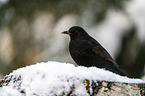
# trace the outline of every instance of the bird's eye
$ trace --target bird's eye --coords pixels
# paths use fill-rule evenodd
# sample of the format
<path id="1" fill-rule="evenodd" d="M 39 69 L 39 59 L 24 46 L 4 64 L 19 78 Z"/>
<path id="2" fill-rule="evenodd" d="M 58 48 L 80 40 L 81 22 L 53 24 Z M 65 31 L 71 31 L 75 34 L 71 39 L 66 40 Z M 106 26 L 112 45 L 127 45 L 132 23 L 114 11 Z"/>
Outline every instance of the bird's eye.
<path id="1" fill-rule="evenodd" d="M 79 31 L 71 31 L 72 35 L 75 35 L 79 33 Z"/>
<path id="2" fill-rule="evenodd" d="M 78 33 L 78 31 L 75 31 L 75 33 Z"/>
<path id="3" fill-rule="evenodd" d="M 73 35 L 79 34 L 78 33 L 78 31 L 73 31 Z"/>

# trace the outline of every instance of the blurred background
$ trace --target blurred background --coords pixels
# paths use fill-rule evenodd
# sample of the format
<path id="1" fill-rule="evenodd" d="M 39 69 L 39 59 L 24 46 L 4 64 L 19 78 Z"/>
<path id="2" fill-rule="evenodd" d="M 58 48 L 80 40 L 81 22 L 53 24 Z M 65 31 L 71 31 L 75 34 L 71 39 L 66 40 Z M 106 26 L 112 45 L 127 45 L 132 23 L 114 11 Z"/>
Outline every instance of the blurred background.
<path id="1" fill-rule="evenodd" d="M 130 77 L 137 78 L 144 78 L 145 72 L 145 0 L 72 0 L 11 0 L 0 0 L 0 78 L 18 68 L 22 67 L 39 62 L 47 62 L 48 60 L 62 62 L 75 63 L 70 56 L 68 49 L 69 40 L 69 36 L 63 35 L 60 33 L 63 31 L 68 30 L 71 26 L 76 25 L 82 26 L 88 33 L 102 44 L 109 52 L 119 65 L 121 69 L 125 71 Z"/>

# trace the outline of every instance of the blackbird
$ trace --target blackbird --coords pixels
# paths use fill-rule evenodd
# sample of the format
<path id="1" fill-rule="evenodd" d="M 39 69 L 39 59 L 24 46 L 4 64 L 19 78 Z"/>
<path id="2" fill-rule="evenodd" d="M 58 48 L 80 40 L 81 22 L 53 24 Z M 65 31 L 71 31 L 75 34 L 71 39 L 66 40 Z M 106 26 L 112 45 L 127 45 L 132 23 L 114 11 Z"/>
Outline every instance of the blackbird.
<path id="1" fill-rule="evenodd" d="M 69 34 L 70 38 L 69 49 L 69 53 L 70 51 L 71 56 L 75 62 L 79 65 L 85 66 L 88 67 L 95 66 L 99 68 L 105 68 L 105 69 L 113 72 L 123 76 L 127 76 L 126 75 L 123 71 L 121 71 L 118 65 L 113 59 L 109 53 L 93 38 L 82 28 L 78 26 L 74 26 L 72 27 L 67 31 L 62 32 L 62 34 Z"/>

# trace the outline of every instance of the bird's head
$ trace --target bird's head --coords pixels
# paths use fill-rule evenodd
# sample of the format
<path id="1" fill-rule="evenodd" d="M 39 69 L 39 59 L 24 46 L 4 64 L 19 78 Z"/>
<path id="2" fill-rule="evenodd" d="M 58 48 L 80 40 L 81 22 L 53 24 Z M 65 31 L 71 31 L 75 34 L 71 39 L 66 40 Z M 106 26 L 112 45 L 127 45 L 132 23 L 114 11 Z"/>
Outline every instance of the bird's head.
<path id="1" fill-rule="evenodd" d="M 72 27 L 67 31 L 62 32 L 62 34 L 69 34 L 71 38 L 72 37 L 80 37 L 85 35 L 86 34 L 87 34 L 85 30 L 82 28 L 78 26 L 74 26 Z"/>

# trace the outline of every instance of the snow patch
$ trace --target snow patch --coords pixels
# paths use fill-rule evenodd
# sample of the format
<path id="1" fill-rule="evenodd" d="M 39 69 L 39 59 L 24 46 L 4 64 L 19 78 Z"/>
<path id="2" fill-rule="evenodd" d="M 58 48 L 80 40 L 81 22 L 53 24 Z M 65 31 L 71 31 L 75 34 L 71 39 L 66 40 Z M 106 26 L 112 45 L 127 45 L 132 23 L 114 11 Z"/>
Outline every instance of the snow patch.
<path id="1" fill-rule="evenodd" d="M 11 81 L 8 83 L 2 83 L 2 86 L 0 90 L 0 96 L 21 96 L 20 94 L 24 93 L 27 95 L 25 96 L 37 95 L 44 96 L 49 94 L 49 96 L 60 95 L 64 93 L 69 93 L 71 89 L 71 88 L 74 84 L 75 88 L 74 93 L 78 95 L 79 96 L 89 96 L 89 95 L 86 90 L 84 83 L 83 85 L 83 80 L 88 79 L 86 80 L 103 81 L 119 82 L 130 83 L 145 83 L 145 82 L 139 79 L 132 79 L 122 76 L 120 76 L 116 74 L 111 72 L 104 69 L 100 69 L 95 67 L 88 67 L 79 66 L 77 67 L 72 64 L 67 63 L 63 63 L 52 61 L 47 61 L 49 62 L 44 62 L 38 63 L 34 65 L 29 66 L 22 68 L 20 68 L 14 71 L 8 75 L 4 77 L 4 81 Z"/>

